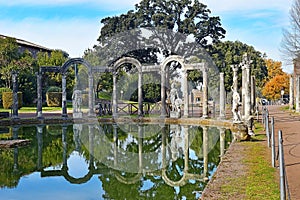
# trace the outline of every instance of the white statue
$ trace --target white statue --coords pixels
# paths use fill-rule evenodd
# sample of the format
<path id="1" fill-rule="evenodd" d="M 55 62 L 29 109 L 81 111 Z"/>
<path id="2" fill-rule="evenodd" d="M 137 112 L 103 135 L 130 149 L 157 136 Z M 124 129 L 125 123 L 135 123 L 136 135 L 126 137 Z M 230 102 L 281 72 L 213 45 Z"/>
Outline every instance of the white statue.
<path id="1" fill-rule="evenodd" d="M 73 113 L 77 113 L 81 112 L 82 96 L 82 92 L 79 90 L 74 90 L 72 97 Z"/>
<path id="2" fill-rule="evenodd" d="M 175 85 L 176 84 L 172 83 L 170 92 L 169 97 L 170 95 L 170 99 L 172 110 L 172 111 L 176 111 L 177 109 L 176 104 L 176 100 L 179 99 L 178 92 L 176 88 L 175 89 Z"/>
<path id="3" fill-rule="evenodd" d="M 239 108 L 241 105 L 240 100 L 240 96 L 238 92 L 234 91 L 233 92 L 233 101 L 232 105 L 233 121 L 236 122 L 242 121 L 241 120 L 241 115 L 239 109 Z"/>

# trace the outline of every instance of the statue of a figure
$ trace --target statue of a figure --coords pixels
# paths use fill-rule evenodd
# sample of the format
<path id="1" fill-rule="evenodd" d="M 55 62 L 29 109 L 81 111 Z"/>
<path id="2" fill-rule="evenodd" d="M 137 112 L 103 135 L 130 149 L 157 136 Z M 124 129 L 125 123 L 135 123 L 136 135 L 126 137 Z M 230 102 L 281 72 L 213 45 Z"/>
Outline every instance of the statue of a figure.
<path id="1" fill-rule="evenodd" d="M 74 90 L 72 97 L 73 113 L 77 113 L 81 112 L 82 95 L 82 92 L 79 90 Z"/>
<path id="2" fill-rule="evenodd" d="M 176 99 L 177 99 L 179 98 L 177 88 L 176 90 L 175 85 L 176 84 L 172 83 L 170 92 L 169 97 L 170 95 L 170 99 L 172 110 L 172 111 L 176 111 L 177 107 L 176 106 Z"/>
<path id="3" fill-rule="evenodd" d="M 239 92 L 233 91 L 233 101 L 232 106 L 233 120 L 234 122 L 238 122 L 241 121 L 241 115 L 239 109 L 239 108 L 241 105 L 240 101 L 240 97 L 238 93 Z"/>
<path id="4" fill-rule="evenodd" d="M 177 160 L 177 159 L 183 155 L 184 143 L 184 136 L 181 131 L 181 129 L 179 125 L 171 125 L 171 130 L 170 135 L 172 136 L 170 144 L 170 149 L 171 157 L 173 162 Z"/>

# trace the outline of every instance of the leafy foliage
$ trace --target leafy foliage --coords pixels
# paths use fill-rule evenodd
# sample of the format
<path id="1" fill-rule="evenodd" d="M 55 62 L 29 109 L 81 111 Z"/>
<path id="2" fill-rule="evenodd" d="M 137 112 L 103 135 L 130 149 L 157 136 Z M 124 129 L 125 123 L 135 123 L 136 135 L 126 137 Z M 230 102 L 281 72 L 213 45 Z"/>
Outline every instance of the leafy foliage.
<path id="1" fill-rule="evenodd" d="M 264 61 L 264 55 L 260 52 L 255 50 L 254 47 L 250 46 L 239 41 L 231 42 L 233 41 L 227 41 L 225 42 L 221 42 L 214 45 L 212 47 L 209 51 L 211 56 L 215 63 L 219 68 L 220 72 L 224 72 L 225 80 L 225 88 L 227 92 L 231 91 L 231 87 L 233 83 L 233 74 L 232 70 L 231 65 L 238 64 L 242 61 L 242 57 L 244 53 L 247 53 L 250 57 L 252 61 L 251 68 L 251 75 L 256 76 L 256 83 L 259 88 L 263 87 L 264 82 L 263 81 L 268 73 L 267 68 Z M 240 68 L 239 71 L 238 83 L 241 83 L 242 74 Z M 241 87 L 241 85 L 238 86 Z"/>
<path id="2" fill-rule="evenodd" d="M 284 75 L 277 75 L 268 81 L 265 85 L 262 91 L 262 94 L 268 99 L 274 100 L 279 99 L 280 99 L 281 95 L 281 90 L 283 89 L 285 92 L 285 94 L 289 93 L 288 88 L 289 90 L 289 76 L 286 74 L 282 74 Z"/>
<path id="3" fill-rule="evenodd" d="M 4 110 L 5 109 L 7 109 L 12 108 L 13 102 L 13 93 L 11 92 L 4 92 L 2 94 L 2 98 L 3 102 L 2 102 Z M 21 108 L 22 106 L 22 93 L 20 92 L 18 92 L 18 108 Z"/>

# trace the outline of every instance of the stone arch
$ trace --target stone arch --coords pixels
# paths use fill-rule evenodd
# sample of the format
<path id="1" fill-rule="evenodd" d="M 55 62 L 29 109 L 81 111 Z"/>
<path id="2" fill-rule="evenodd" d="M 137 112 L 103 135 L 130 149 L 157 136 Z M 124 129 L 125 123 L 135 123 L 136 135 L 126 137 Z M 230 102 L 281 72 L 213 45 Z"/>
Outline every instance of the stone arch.
<path id="1" fill-rule="evenodd" d="M 118 114 L 117 113 L 118 104 L 117 99 L 117 72 L 120 67 L 124 64 L 131 64 L 135 66 L 138 70 L 138 116 L 142 116 L 143 114 L 143 107 L 142 88 L 143 75 L 142 72 L 142 66 L 140 62 L 136 59 L 131 57 L 122 57 L 115 62 L 113 66 L 113 110 L 113 118 L 117 118 Z"/>
<path id="2" fill-rule="evenodd" d="M 184 72 L 184 88 L 186 83 L 187 85 L 187 76 L 185 68 L 184 58 L 182 56 L 176 55 L 171 55 L 164 60 L 161 65 L 161 104 L 162 102 L 161 111 L 161 117 L 163 118 L 167 116 L 166 99 L 166 92 L 167 82 L 166 82 L 168 78 L 166 77 L 168 76 L 167 69 L 167 65 L 171 62 L 176 61 L 174 62 L 179 62 Z M 186 114 L 186 108 L 184 110 L 184 116 L 188 116 Z M 184 105 L 186 106 L 186 102 Z M 186 95 L 183 96 L 186 97 Z M 184 100 L 186 100 L 185 98 Z"/>
<path id="3" fill-rule="evenodd" d="M 74 64 L 81 64 L 88 68 L 88 82 L 89 88 L 88 99 L 89 110 L 88 115 L 89 117 L 93 117 L 95 115 L 94 112 L 94 101 L 93 83 L 93 79 L 92 66 L 87 61 L 82 58 L 71 58 L 64 63 L 61 68 L 60 71 L 62 75 L 62 117 L 68 117 L 67 110 L 67 102 L 66 83 L 66 73 L 70 66 Z"/>

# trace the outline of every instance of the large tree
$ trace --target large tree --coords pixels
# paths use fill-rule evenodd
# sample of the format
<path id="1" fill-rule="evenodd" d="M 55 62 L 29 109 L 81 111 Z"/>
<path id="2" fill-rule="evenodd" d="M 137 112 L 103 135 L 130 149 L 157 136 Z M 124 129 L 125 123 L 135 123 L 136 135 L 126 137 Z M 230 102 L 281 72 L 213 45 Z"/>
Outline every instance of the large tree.
<path id="1" fill-rule="evenodd" d="M 265 78 L 268 74 L 267 68 L 264 60 L 265 55 L 258 51 L 254 49 L 255 48 L 239 41 L 231 42 L 233 41 L 227 41 L 225 42 L 220 42 L 212 46 L 212 47 L 209 51 L 210 54 L 215 63 L 219 67 L 220 72 L 224 72 L 225 76 L 225 88 L 227 92 L 231 91 L 231 87 L 233 83 L 233 73 L 231 65 L 238 64 L 242 61 L 242 56 L 246 53 L 249 55 L 252 61 L 251 68 L 251 74 L 255 76 L 258 88 L 260 88 L 263 86 Z M 239 69 L 239 73 L 238 82 L 241 83 L 241 69 Z M 242 85 L 240 83 L 239 87 Z"/>
<path id="2" fill-rule="evenodd" d="M 224 37 L 225 31 L 221 26 L 220 17 L 210 16 L 211 11 L 207 8 L 208 7 L 197 0 L 143 0 L 135 6 L 135 10 L 131 10 L 126 13 L 119 16 L 109 17 L 102 19 L 101 22 L 104 25 L 101 29 L 101 33 L 98 39 L 98 42 L 105 43 L 107 39 L 115 34 L 138 28 L 152 27 L 168 29 L 177 32 L 187 34 L 193 34 L 195 37 L 197 42 L 203 46 L 207 46 L 210 41 L 215 42 Z"/>
<path id="3" fill-rule="evenodd" d="M 281 47 L 281 51 L 283 52 L 284 56 L 289 63 L 295 59 L 300 59 L 300 0 L 294 0 L 294 1 L 290 10 L 290 27 L 283 30 L 283 37 Z"/>

